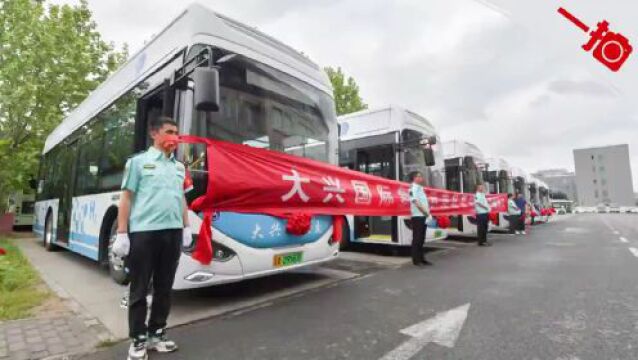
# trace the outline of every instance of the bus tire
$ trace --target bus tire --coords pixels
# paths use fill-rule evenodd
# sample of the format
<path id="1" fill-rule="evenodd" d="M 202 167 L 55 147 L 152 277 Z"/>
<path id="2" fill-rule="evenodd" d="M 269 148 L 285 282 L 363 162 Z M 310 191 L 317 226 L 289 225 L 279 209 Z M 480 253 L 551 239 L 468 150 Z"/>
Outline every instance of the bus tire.
<path id="1" fill-rule="evenodd" d="M 351 246 L 350 235 L 349 226 L 347 221 L 344 216 L 344 220 L 342 226 L 342 237 L 341 241 L 339 245 L 339 250 L 342 251 L 347 249 Z"/>
<path id="2" fill-rule="evenodd" d="M 127 285 L 130 280 L 125 266 L 126 258 L 119 258 L 112 253 L 112 246 L 117 234 L 117 216 L 107 217 L 111 221 L 106 224 L 110 224 L 105 241 L 107 245 L 107 257 L 109 274 L 115 283 L 122 285 Z"/>
<path id="3" fill-rule="evenodd" d="M 45 250 L 50 252 L 56 250 L 56 245 L 52 242 L 55 236 L 54 232 L 52 216 L 52 211 L 49 209 L 45 218 L 45 223 L 43 235 L 43 246 Z"/>

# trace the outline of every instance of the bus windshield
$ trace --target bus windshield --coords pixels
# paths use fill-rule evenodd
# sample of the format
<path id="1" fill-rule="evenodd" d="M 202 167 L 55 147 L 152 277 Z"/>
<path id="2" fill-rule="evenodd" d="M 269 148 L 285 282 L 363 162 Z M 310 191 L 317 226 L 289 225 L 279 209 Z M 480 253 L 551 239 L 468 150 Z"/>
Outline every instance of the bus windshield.
<path id="1" fill-rule="evenodd" d="M 420 171 L 424 176 L 426 183 L 425 185 L 429 187 L 441 188 L 445 188 L 443 170 L 444 166 L 441 153 L 435 149 L 435 164 L 429 167 L 425 165 L 425 161 L 423 149 L 419 142 L 423 138 L 423 134 L 417 131 L 407 129 L 402 131 L 402 141 L 404 145 L 401 159 L 402 163 L 402 172 L 405 179 L 412 171 Z"/>
<path id="2" fill-rule="evenodd" d="M 463 161 L 464 162 L 463 167 L 464 171 L 463 182 L 463 192 L 467 193 L 471 193 L 475 192 L 478 184 L 482 184 L 483 182 L 482 172 L 475 163 L 474 158 L 470 156 L 466 156 Z"/>
<path id="3" fill-rule="evenodd" d="M 499 188 L 499 192 L 502 193 L 513 193 L 513 185 L 508 173 L 506 170 L 500 170 L 498 173 Z"/>
<path id="4" fill-rule="evenodd" d="M 223 140 L 273 150 L 326 162 L 336 163 L 336 119 L 332 97 L 327 94 L 291 76 L 252 60 L 239 56 L 220 67 L 220 100 L 221 104 L 219 112 L 197 112 L 193 117 L 189 132 L 198 136 Z"/>

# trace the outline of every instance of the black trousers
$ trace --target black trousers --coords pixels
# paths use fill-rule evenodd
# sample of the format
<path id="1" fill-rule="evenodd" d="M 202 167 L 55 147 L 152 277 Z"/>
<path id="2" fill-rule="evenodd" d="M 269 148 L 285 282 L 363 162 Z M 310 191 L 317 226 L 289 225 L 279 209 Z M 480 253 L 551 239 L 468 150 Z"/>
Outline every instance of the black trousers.
<path id="1" fill-rule="evenodd" d="M 525 222 L 526 218 L 525 215 L 521 215 L 518 220 L 518 230 L 521 231 L 525 231 L 525 226 L 526 226 Z"/>
<path id="2" fill-rule="evenodd" d="M 411 217 L 412 227 L 412 234 L 413 236 L 411 246 L 411 252 L 413 264 L 417 265 L 422 263 L 424 259 L 424 252 L 423 248 L 426 234 L 427 227 L 425 221 L 427 219 L 423 216 Z"/>
<path id="3" fill-rule="evenodd" d="M 488 225 L 489 217 L 488 219 L 488 214 L 477 214 L 476 218 L 477 218 L 478 243 L 481 244 L 485 243 L 487 240 Z"/>
<path id="4" fill-rule="evenodd" d="M 514 233 L 517 231 L 518 231 L 518 223 L 520 216 L 521 215 L 508 215 L 509 227 L 509 232 L 513 234 Z"/>
<path id="5" fill-rule="evenodd" d="M 182 229 L 168 229 L 162 230 L 130 233 L 130 252 L 128 258 L 128 265 L 131 278 L 128 310 L 129 330 L 129 336 L 133 338 L 165 328 L 171 305 L 171 293 L 175 275 L 181 251 Z M 153 283 L 153 297 L 150 316 L 147 327 L 146 322 L 148 310 L 146 297 L 148 294 L 151 278 Z"/>

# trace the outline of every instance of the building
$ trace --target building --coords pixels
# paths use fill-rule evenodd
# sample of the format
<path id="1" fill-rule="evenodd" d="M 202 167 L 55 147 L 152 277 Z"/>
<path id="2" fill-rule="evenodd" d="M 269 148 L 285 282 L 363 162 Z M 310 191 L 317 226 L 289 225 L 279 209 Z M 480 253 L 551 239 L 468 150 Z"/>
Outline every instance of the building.
<path id="1" fill-rule="evenodd" d="M 574 202 L 578 201 L 576 182 L 576 176 L 574 172 L 571 172 L 565 169 L 549 169 L 545 170 L 540 170 L 531 175 L 547 183 L 551 194 L 562 193 L 566 195 L 568 199 Z"/>
<path id="2" fill-rule="evenodd" d="M 595 206 L 601 204 L 612 204 L 620 206 L 633 206 L 635 202 L 629 155 L 629 148 L 627 144 L 574 150 L 574 158 L 576 174 L 576 181 L 579 205 L 586 206 Z"/>

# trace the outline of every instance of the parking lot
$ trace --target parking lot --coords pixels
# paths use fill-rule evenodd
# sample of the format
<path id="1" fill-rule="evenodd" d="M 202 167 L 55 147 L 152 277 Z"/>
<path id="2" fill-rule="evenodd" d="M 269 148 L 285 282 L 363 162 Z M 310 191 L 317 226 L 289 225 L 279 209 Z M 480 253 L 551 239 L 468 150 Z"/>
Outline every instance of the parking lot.
<path id="1" fill-rule="evenodd" d="M 454 239 L 432 244 L 430 258 L 436 265 L 428 268 L 414 268 L 403 251 L 381 251 L 377 248 L 356 248 L 363 251 L 342 253 L 339 259 L 325 265 L 281 275 L 204 289 L 176 292 L 170 321 L 171 333 L 182 346 L 174 358 L 257 359 L 354 358 L 358 359 L 471 358 L 477 353 L 491 359 L 535 358 L 546 359 L 635 358 L 635 324 L 638 320 L 634 274 L 638 266 L 638 228 L 634 214 L 580 214 L 575 216 L 560 216 L 551 223 L 534 226 L 527 236 L 490 234 L 494 247 L 481 249 L 468 240 Z M 126 315 L 120 301 L 125 289 L 112 283 L 106 272 L 79 256 L 67 252 L 47 253 L 33 239 L 22 246 L 49 282 L 102 322 L 116 338 L 126 338 Z M 123 356 L 127 343 L 123 343 L 85 357 L 104 359 Z"/>
<path id="2" fill-rule="evenodd" d="M 638 266 L 638 228 L 633 215 L 604 214 L 583 214 L 536 227 L 528 236 L 491 235 L 495 246 L 488 248 L 469 246 L 431 254 L 435 266 L 424 269 L 405 264 L 377 268 L 366 274 L 263 304 L 173 329 L 172 335 L 181 345 L 180 351 L 170 357 L 178 359 L 421 359 L 623 359 L 636 358 L 637 289 L 635 285 L 635 273 Z M 124 355 L 127 344 L 123 343 L 107 350 L 86 356 L 87 359 L 108 359 Z"/>

